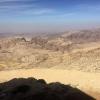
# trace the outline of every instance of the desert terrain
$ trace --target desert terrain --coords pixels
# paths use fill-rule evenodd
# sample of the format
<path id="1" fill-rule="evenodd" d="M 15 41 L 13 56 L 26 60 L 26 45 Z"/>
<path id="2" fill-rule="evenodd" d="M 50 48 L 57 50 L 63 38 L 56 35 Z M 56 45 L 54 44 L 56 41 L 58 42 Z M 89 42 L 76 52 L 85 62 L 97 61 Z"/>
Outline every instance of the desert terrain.
<path id="1" fill-rule="evenodd" d="M 0 82 L 3 82 L 8 81 L 14 78 L 21 78 L 21 77 L 25 78 L 30 77 L 34 77 L 40 79 L 40 78 L 45 79 L 48 83 L 51 82 L 55 82 L 57 81 L 65 84 L 69 84 L 74 87 L 76 87 L 82 90 L 86 93 L 92 96 L 98 100 L 100 100 L 100 49 L 100 29 L 95 29 L 93 30 L 89 30 L 71 31 L 55 34 L 45 34 L 37 36 L 35 36 L 31 34 L 30 36 L 26 36 L 25 34 L 19 35 L 7 36 L 0 36 Z"/>
<path id="2" fill-rule="evenodd" d="M 87 30 L 75 31 L 71 31 L 63 33 L 55 34 L 47 34 L 36 36 L 33 35 L 33 38 L 31 35 L 30 37 L 25 35 L 5 37 L 2 36 L 0 39 L 0 70 L 21 69 L 19 68 L 55 68 L 72 70 L 72 69 L 89 72 L 100 72 L 100 66 L 99 68 L 100 62 L 100 33 L 99 29 L 95 30 Z"/>

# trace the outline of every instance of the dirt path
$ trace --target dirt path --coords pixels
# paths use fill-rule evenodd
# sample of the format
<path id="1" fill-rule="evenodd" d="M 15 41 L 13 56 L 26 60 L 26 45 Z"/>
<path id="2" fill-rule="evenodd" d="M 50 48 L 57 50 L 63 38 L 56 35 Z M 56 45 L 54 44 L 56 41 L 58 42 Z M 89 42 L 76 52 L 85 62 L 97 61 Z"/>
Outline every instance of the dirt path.
<path id="1" fill-rule="evenodd" d="M 42 79 L 41 78 L 46 80 L 48 82 L 56 82 L 56 81 L 66 84 L 71 84 L 71 85 L 76 87 L 93 96 L 96 98 L 98 99 L 96 100 L 100 100 L 100 73 L 90 73 L 86 72 L 74 71 L 75 70 L 71 71 L 66 70 L 52 69 L 32 69 L 24 70 L 26 69 L 23 69 L 19 70 L 5 71 L 1 71 L 0 74 L 0 82 L 1 82 L 7 81 L 13 78 L 18 78 L 22 77 L 25 78 L 30 77 L 34 77 L 38 79 Z"/>

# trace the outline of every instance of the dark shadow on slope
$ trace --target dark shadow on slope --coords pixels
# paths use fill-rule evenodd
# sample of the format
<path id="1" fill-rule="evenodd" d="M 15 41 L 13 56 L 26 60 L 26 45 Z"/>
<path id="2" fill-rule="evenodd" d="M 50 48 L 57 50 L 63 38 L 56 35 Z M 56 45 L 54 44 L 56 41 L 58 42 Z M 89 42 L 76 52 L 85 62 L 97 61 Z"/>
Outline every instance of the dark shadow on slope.
<path id="1" fill-rule="evenodd" d="M 93 98 L 76 88 L 70 87 L 72 86 L 62 84 L 57 82 L 55 83 L 53 83 L 47 84 L 43 79 L 37 80 L 33 78 L 31 78 L 25 79 L 22 78 L 18 79 L 14 79 L 10 81 L 3 83 L 0 84 L 0 100 L 97 100 Z"/>

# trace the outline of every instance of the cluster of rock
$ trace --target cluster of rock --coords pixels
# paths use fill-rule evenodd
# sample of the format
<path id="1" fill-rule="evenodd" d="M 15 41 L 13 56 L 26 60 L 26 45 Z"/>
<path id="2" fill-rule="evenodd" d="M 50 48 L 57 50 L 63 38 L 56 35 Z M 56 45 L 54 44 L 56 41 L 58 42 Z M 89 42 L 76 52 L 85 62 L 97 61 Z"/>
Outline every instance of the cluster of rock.
<path id="1" fill-rule="evenodd" d="M 36 48 L 40 48 L 49 50 L 58 51 L 64 52 L 65 51 L 69 51 L 70 47 L 71 49 L 72 43 L 68 41 L 66 43 L 65 40 L 63 38 L 53 39 L 55 40 L 50 40 L 39 37 L 33 37 L 30 41 L 26 41 L 26 39 L 24 38 L 18 38 L 4 39 L 0 41 L 0 49 L 5 48 L 5 49 L 11 47 L 13 47 L 19 44 L 19 45 L 23 45 L 21 44 L 29 46 L 32 48 L 32 47 Z"/>

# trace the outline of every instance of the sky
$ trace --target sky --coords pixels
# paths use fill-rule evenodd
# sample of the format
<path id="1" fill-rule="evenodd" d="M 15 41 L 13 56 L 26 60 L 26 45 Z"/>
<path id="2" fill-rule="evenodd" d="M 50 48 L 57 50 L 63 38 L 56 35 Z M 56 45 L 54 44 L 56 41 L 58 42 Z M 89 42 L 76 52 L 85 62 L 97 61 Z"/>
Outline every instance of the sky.
<path id="1" fill-rule="evenodd" d="M 6 32 L 19 33 L 27 33 L 50 32 L 60 32 L 65 31 L 69 29 L 77 29 L 86 28 L 99 27 L 100 25 L 100 0 L 0 0 L 0 33 Z"/>

